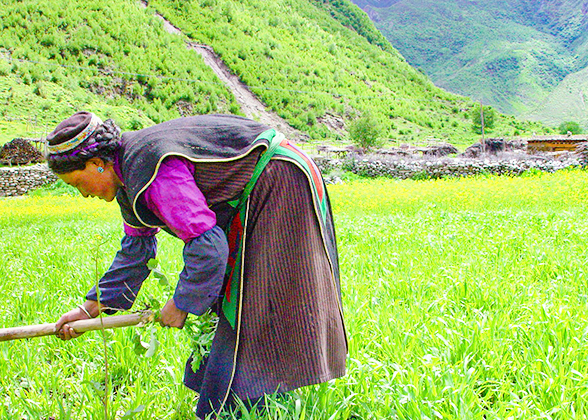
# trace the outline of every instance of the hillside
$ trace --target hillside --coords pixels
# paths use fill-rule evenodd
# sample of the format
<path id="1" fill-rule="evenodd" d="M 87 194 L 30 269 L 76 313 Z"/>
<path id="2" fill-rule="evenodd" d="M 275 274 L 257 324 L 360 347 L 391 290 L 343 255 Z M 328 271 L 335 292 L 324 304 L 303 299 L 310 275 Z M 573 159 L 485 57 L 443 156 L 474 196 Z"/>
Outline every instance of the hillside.
<path id="1" fill-rule="evenodd" d="M 588 130 L 588 109 L 585 103 L 588 91 L 573 80 L 581 80 L 581 74 L 588 66 L 588 0 L 488 0 L 480 1 L 458 0 L 353 0 L 357 5 L 363 8 L 389 41 L 402 53 L 409 63 L 424 70 L 432 79 L 436 85 L 494 106 L 502 112 L 543 121 L 553 126 L 565 120 L 576 120 Z M 562 94 L 570 91 L 570 82 L 574 94 Z"/>
<path id="2" fill-rule="evenodd" d="M 233 94 L 186 42 L 204 44 L 214 49 L 228 67 L 267 107 L 314 141 L 346 141 L 349 122 L 366 112 L 371 112 L 384 128 L 383 137 L 401 142 L 423 141 L 429 138 L 439 138 L 458 144 L 469 144 L 478 137 L 471 130 L 470 111 L 475 102 L 437 88 L 425 75 L 407 64 L 403 57 L 382 38 L 361 11 L 347 1 L 292 0 L 268 1 L 195 0 L 191 1 L 154 0 L 145 8 L 135 1 L 110 2 L 99 0 L 90 3 L 79 0 L 27 0 L 10 3 L 0 11 L 0 137 L 5 141 L 15 136 L 39 136 L 62 118 L 79 109 L 89 109 L 116 119 L 124 129 L 134 129 L 183 115 L 218 112 L 242 113 Z M 527 134 L 544 130 L 540 125 L 518 121 L 509 116 L 499 116 L 493 134 L 499 135 Z M 181 31 L 183 35 L 167 34 L 156 12 L 162 15 Z"/>

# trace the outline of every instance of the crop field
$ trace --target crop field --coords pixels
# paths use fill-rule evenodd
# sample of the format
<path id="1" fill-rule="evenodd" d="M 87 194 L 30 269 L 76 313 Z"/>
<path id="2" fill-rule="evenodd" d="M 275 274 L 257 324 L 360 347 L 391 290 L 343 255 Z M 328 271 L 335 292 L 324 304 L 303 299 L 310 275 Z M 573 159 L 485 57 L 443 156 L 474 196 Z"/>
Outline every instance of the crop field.
<path id="1" fill-rule="evenodd" d="M 329 187 L 335 214 L 342 273 L 343 300 L 350 351 L 347 376 L 329 383 L 295 391 L 284 397 L 271 397 L 266 414 L 241 412 L 242 419 L 572 419 L 588 417 L 588 210 L 588 171 L 570 170 L 552 174 L 534 173 L 519 177 L 484 177 L 430 181 L 359 180 Z M 155 326 L 90 332 L 68 343 L 49 337 L 0 343 L 0 419 L 190 419 L 198 397 L 181 385 L 184 363 L 190 352 L 190 337 L 186 330 L 166 329 Z M 122 225 L 115 204 L 46 190 L 22 199 L 0 199 L 0 275 L 2 279 L 0 315 L 2 327 L 55 322 L 60 314 L 83 302 L 85 293 L 108 266 L 119 245 Z M 173 286 L 160 286 L 156 279 L 147 279 L 134 310 L 164 302 L 171 294 L 176 275 L 182 269 L 181 242 L 163 233 L 159 235 L 159 262 Z M 152 347 L 148 353 L 135 354 L 138 338 Z"/>

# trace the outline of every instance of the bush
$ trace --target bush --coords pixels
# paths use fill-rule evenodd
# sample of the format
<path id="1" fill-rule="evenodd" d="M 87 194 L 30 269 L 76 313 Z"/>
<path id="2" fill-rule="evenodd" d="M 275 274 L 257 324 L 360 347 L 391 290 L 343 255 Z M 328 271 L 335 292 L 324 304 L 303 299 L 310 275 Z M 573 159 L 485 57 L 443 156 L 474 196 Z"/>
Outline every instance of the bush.
<path id="1" fill-rule="evenodd" d="M 561 134 L 565 134 L 569 133 L 574 134 L 581 134 L 582 130 L 579 124 L 579 123 L 571 121 L 566 121 L 561 124 L 558 128 L 558 132 Z"/>
<path id="2" fill-rule="evenodd" d="M 359 147 L 368 150 L 380 146 L 381 142 L 382 130 L 380 125 L 376 119 L 369 112 L 351 122 L 349 129 L 349 135 L 354 144 Z"/>

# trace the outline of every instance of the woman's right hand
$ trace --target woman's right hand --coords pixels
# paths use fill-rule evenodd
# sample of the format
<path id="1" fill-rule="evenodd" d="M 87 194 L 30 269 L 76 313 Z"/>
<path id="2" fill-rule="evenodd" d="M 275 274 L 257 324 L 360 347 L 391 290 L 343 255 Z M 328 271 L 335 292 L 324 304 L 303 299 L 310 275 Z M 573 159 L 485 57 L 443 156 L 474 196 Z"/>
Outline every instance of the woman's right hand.
<path id="1" fill-rule="evenodd" d="M 99 311 L 97 302 L 87 300 L 84 304 L 85 311 L 80 307 L 71 310 L 62 315 L 56 323 L 55 329 L 57 337 L 63 340 L 68 340 L 78 337 L 84 333 L 78 333 L 67 323 L 79 320 L 90 319 L 89 314 L 90 314 L 92 318 L 98 315 Z"/>

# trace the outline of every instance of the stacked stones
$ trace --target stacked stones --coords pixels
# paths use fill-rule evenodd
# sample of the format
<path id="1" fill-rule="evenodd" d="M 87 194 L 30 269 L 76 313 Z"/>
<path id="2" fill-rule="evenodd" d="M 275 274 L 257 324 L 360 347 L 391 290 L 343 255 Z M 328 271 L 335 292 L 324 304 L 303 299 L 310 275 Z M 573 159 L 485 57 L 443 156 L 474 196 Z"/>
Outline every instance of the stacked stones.
<path id="1" fill-rule="evenodd" d="M 38 165 L 23 167 L 10 167 L 0 168 L 0 197 L 7 197 L 24 195 L 29 191 L 49 183 L 55 182 L 57 178 L 48 168 L 45 164 L 36 164 Z"/>
<path id="2" fill-rule="evenodd" d="M 444 158 L 438 159 L 416 158 L 389 158 L 378 156 L 368 157 L 356 155 L 350 156 L 344 160 L 338 159 L 332 159 L 327 162 L 324 158 L 316 162 L 321 170 L 327 172 L 336 168 L 352 172 L 361 176 L 374 177 L 381 176 L 402 179 L 422 179 L 450 177 L 458 177 L 482 174 L 509 175 L 519 175 L 526 171 L 533 170 L 552 172 L 567 168 L 583 166 L 579 155 L 570 154 L 556 158 L 506 153 L 502 155 L 479 159 L 463 158 Z"/>

